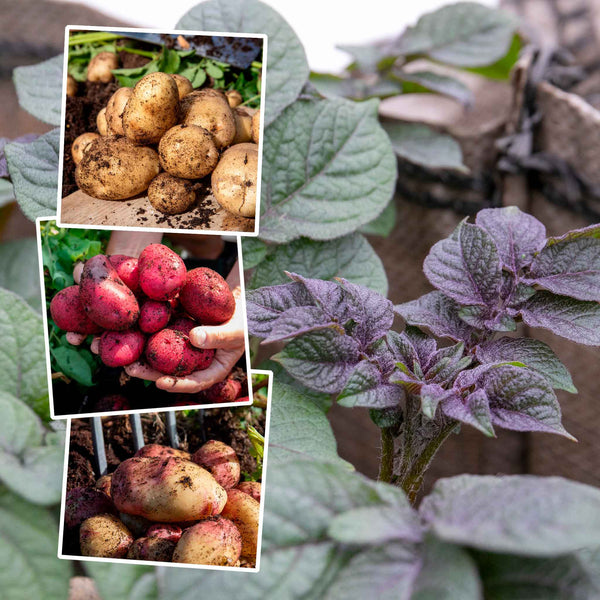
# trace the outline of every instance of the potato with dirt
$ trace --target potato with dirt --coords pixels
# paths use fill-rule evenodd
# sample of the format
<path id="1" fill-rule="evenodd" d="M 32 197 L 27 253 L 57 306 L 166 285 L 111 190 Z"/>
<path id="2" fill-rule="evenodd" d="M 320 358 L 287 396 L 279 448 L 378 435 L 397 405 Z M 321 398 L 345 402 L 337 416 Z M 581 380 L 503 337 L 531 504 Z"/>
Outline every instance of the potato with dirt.
<path id="1" fill-rule="evenodd" d="M 155 537 L 168 540 L 177 543 L 183 534 L 182 529 L 177 525 L 173 524 L 157 523 L 148 528 L 146 535 L 149 538 Z"/>
<path id="2" fill-rule="evenodd" d="M 95 483 L 95 488 L 103 492 L 110 497 L 111 484 L 112 476 L 111 474 L 101 476 Z M 102 511 L 105 512 L 107 511 Z"/>
<path id="3" fill-rule="evenodd" d="M 179 292 L 186 280 L 186 268 L 184 262 L 178 254 L 163 244 L 154 243 L 145 247 L 138 259 L 140 285 L 142 290 L 150 299 L 164 301 L 174 298 Z"/>
<path id="4" fill-rule="evenodd" d="M 174 551 L 172 561 L 180 563 L 226 566 L 237 566 L 242 549 L 242 537 L 239 531 L 231 521 L 220 517 L 212 519 L 207 519 L 185 530 Z"/>
<path id="5" fill-rule="evenodd" d="M 230 520 L 236 525 L 242 536 L 242 548 L 241 557 L 250 560 L 256 560 L 259 524 L 260 504 L 254 498 L 240 490 L 235 488 L 227 490 L 227 503 L 220 515 Z"/>
<path id="6" fill-rule="evenodd" d="M 141 331 L 145 333 L 154 333 L 165 328 L 170 320 L 171 312 L 171 308 L 170 303 L 153 300 L 145 300 L 141 306 L 140 311 L 140 315 L 138 321 L 138 325 Z"/>
<path id="7" fill-rule="evenodd" d="M 191 460 L 191 455 L 189 452 L 158 444 L 146 444 L 137 451 L 134 456 L 137 457 L 155 457 L 164 458 L 175 457 L 188 460 Z"/>
<path id="8" fill-rule="evenodd" d="M 186 95 L 181 101 L 182 117 L 182 123 L 186 125 L 197 125 L 208 131 L 212 136 L 217 149 L 223 149 L 231 144 L 235 136 L 235 120 L 230 106 L 223 92 L 209 88 L 205 88 Z"/>
<path id="9" fill-rule="evenodd" d="M 102 137 L 108 135 L 108 125 L 106 115 L 106 107 L 99 111 L 96 120 L 96 124 L 98 132 Z"/>
<path id="10" fill-rule="evenodd" d="M 101 332 L 102 328 L 96 323 L 89 318 L 81 302 L 79 285 L 73 285 L 59 291 L 52 299 L 50 305 L 50 311 L 51 317 L 57 327 L 65 331 L 79 333 L 88 335 Z"/>
<path id="11" fill-rule="evenodd" d="M 115 516 L 111 514 L 100 514 L 86 520 L 81 524 L 79 536 L 81 552 L 83 556 L 93 557 L 114 558 L 122 558 L 126 557 L 129 550 L 134 541 L 134 537 L 124 524 Z"/>
<path id="12" fill-rule="evenodd" d="M 78 87 L 77 81 L 70 75 L 67 76 L 66 89 L 66 95 L 69 97 L 73 97 L 77 95 Z"/>
<path id="13" fill-rule="evenodd" d="M 92 488 L 76 487 L 68 491 L 65 502 L 65 524 L 67 528 L 74 528 L 81 524 L 83 521 L 99 514 L 109 513 L 116 514 L 116 509 L 110 497 L 103 490 Z"/>
<path id="14" fill-rule="evenodd" d="M 139 272 L 138 259 L 134 257 L 123 255 L 110 255 L 108 258 L 110 262 L 115 269 L 118 275 L 123 282 L 134 294 L 138 294 L 141 289 L 139 283 Z"/>
<path id="15" fill-rule="evenodd" d="M 179 297 L 181 305 L 189 315 L 204 325 L 218 325 L 226 322 L 232 317 L 235 310 L 235 299 L 227 283 L 220 274 L 207 267 L 199 267 L 188 272 Z"/>
<path id="16" fill-rule="evenodd" d="M 219 485 L 226 489 L 235 487 L 239 483 L 241 472 L 239 460 L 233 448 L 218 440 L 209 440 L 204 444 L 192 455 L 192 459 L 195 463 L 208 470 L 213 476 Z"/>
<path id="17" fill-rule="evenodd" d="M 158 537 L 142 537 L 135 540 L 131 546 L 127 555 L 127 559 L 162 562 L 171 562 L 174 550 L 176 546 L 176 542 L 166 539 Z"/>
<path id="18" fill-rule="evenodd" d="M 110 82 L 113 78 L 112 70 L 117 69 L 119 66 L 118 56 L 112 52 L 103 51 L 93 57 L 88 64 L 87 71 L 87 80 L 91 82 L 99 82 L 106 83 Z"/>
<path id="19" fill-rule="evenodd" d="M 257 481 L 246 481 L 239 483 L 237 489 L 249 495 L 253 498 L 258 502 L 260 502 L 261 496 L 261 483 Z"/>
<path id="20" fill-rule="evenodd" d="M 225 95 L 229 104 L 232 109 L 235 108 L 241 104 L 243 100 L 241 93 L 237 90 L 229 90 L 225 92 Z"/>
<path id="21" fill-rule="evenodd" d="M 156 144 L 169 129 L 178 123 L 179 117 L 179 94 L 176 82 L 170 75 L 159 72 L 154 72 L 146 75 L 135 85 L 125 108 L 122 119 L 124 134 L 132 142 L 136 144 Z"/>
<path id="22" fill-rule="evenodd" d="M 210 402 L 215 403 L 227 403 L 236 401 L 240 396 L 242 387 L 239 381 L 232 379 L 227 379 L 217 383 L 205 390 L 206 399 Z"/>
<path id="23" fill-rule="evenodd" d="M 246 107 L 235 107 L 233 111 L 236 127 L 236 133 L 232 145 L 252 142 L 252 115 L 256 112 L 254 109 L 250 109 Z"/>
<path id="24" fill-rule="evenodd" d="M 160 458 L 135 457 L 123 461 L 113 474 L 111 492 L 113 501 L 118 510 L 129 514 L 141 516 L 155 522 L 166 523 L 193 521 L 220 514 L 227 500 L 227 493 L 215 480 L 209 472 L 190 461 L 176 457 Z"/>
<path id="25" fill-rule="evenodd" d="M 175 80 L 178 90 L 179 99 L 181 99 L 186 95 L 194 91 L 192 84 L 188 78 L 182 75 L 178 74 L 171 74 L 171 77 Z"/>
<path id="26" fill-rule="evenodd" d="M 71 147 L 71 153 L 73 160 L 76 165 L 80 163 L 86 151 L 89 147 L 92 142 L 101 137 L 98 133 L 86 132 L 77 137 L 74 141 Z"/>
<path id="27" fill-rule="evenodd" d="M 216 200 L 224 209 L 238 216 L 254 218 L 256 210 L 258 165 L 258 145 L 249 143 L 243 143 L 232 146 L 223 153 L 211 176 L 211 187 Z"/>
<path id="28" fill-rule="evenodd" d="M 252 139 L 255 144 L 259 144 L 260 132 L 260 112 L 258 111 L 252 116 Z"/>
<path id="29" fill-rule="evenodd" d="M 75 173 L 76 183 L 81 190 L 92 197 L 105 200 L 122 200 L 131 198 L 147 190 L 150 183 L 158 174 L 160 170 L 158 155 L 155 150 L 149 147 L 135 145 L 125 138 L 110 136 L 105 136 L 95 140 L 89 145 L 81 161 L 77 166 Z"/>
<path id="30" fill-rule="evenodd" d="M 122 87 L 117 90 L 114 93 L 108 101 L 105 111 L 105 116 L 107 127 L 107 133 L 110 135 L 124 136 L 123 123 L 123 115 L 127 104 L 132 94 L 132 88 L 126 87 Z"/>
<path id="31" fill-rule="evenodd" d="M 135 330 L 126 330 L 124 331 L 105 331 L 100 338 L 99 347 L 99 355 L 102 361 L 106 366 L 113 367 L 123 367 L 131 364 L 139 359 L 143 353 L 146 339 L 142 332 Z"/>
<path id="32" fill-rule="evenodd" d="M 188 180 L 173 176 L 168 173 L 160 173 L 151 183 L 148 189 L 148 199 L 153 208 L 161 213 L 171 215 L 184 213 L 190 209 L 196 202 L 196 195 L 195 184 Z"/>
<path id="33" fill-rule="evenodd" d="M 211 173 L 219 162 L 219 155 L 212 136 L 205 128 L 191 124 L 180 124 L 169 129 L 160 140 L 158 150 L 161 167 L 168 173 L 176 177 L 187 179 L 200 179 Z"/>

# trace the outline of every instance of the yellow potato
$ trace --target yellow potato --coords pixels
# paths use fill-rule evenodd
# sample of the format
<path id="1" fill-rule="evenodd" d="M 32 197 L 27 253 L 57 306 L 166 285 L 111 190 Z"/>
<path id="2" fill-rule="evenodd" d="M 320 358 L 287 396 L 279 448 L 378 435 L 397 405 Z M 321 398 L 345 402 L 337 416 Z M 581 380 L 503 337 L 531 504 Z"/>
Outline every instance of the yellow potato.
<path id="1" fill-rule="evenodd" d="M 66 95 L 70 97 L 76 96 L 77 94 L 78 86 L 76 80 L 70 75 L 67 76 L 66 91 Z"/>
<path id="2" fill-rule="evenodd" d="M 242 544 L 241 557 L 250 560 L 255 560 L 256 556 L 258 539 L 260 508 L 260 504 L 251 496 L 236 488 L 227 490 L 227 502 L 221 514 L 221 516 L 231 520 L 241 533 L 242 539 Z"/>
<path id="3" fill-rule="evenodd" d="M 231 108 L 234 108 L 238 106 L 242 103 L 242 97 L 240 92 L 236 90 L 229 90 L 225 92 L 226 97 Z"/>
<path id="4" fill-rule="evenodd" d="M 190 93 L 183 98 L 181 103 L 183 124 L 190 125 L 197 125 L 207 130 L 213 137 L 217 149 L 225 148 L 231 144 L 235 136 L 235 121 L 232 111 L 224 94 L 220 91 L 209 88 Z"/>
<path id="5" fill-rule="evenodd" d="M 95 139 L 88 147 L 81 161 L 77 166 L 75 176 L 78 187 L 87 194 L 96 198 L 108 200 L 118 200 L 130 198 L 145 191 L 154 177 L 159 173 L 160 167 L 157 153 L 151 148 L 135 145 L 125 138 L 106 136 Z"/>
<path id="6" fill-rule="evenodd" d="M 98 114 L 96 120 L 96 124 L 99 134 L 103 136 L 108 135 L 108 125 L 106 117 L 106 107 L 101 109 Z"/>
<path id="7" fill-rule="evenodd" d="M 113 515 L 107 514 L 100 514 L 85 520 L 80 527 L 80 546 L 82 555 L 85 556 L 111 558 L 122 558 L 126 556 L 134 540 L 133 536 L 127 528 L 118 518 Z"/>
<path id="8" fill-rule="evenodd" d="M 238 108 L 234 108 L 233 112 L 236 126 L 236 134 L 232 143 L 233 145 L 243 143 L 252 142 L 252 116 L 248 114 L 245 110 L 241 110 L 238 106 Z"/>
<path id="9" fill-rule="evenodd" d="M 223 153 L 220 160 L 211 177 L 211 184 L 213 193 L 217 201 L 223 208 L 232 213 L 241 216 L 251 218 L 255 217 L 257 190 L 258 150 L 257 144 L 243 143 L 234 145 Z"/>
<path id="10" fill-rule="evenodd" d="M 124 87 L 120 88 L 112 95 L 107 104 L 106 111 L 107 130 L 108 134 L 123 136 L 124 134 L 122 119 L 125 108 L 132 93 L 132 88 Z"/>
<path id="11" fill-rule="evenodd" d="M 193 92 L 193 87 L 189 79 L 182 75 L 178 74 L 171 74 L 171 77 L 174 79 L 178 89 L 179 98 L 182 98 L 189 93 Z"/>
<path id="12" fill-rule="evenodd" d="M 90 60 L 87 70 L 87 80 L 91 82 L 98 82 L 107 83 L 113 79 L 112 69 L 117 69 L 119 65 L 117 55 L 112 52 L 101 52 Z"/>
<path id="13" fill-rule="evenodd" d="M 156 144 L 166 132 L 178 122 L 179 116 L 179 94 L 177 85 L 170 75 L 158 72 L 154 72 L 146 75 L 136 84 L 128 101 L 123 114 L 123 129 L 126 137 L 135 144 Z"/>
<path id="14" fill-rule="evenodd" d="M 80 163 L 85 153 L 89 147 L 92 142 L 100 138 L 99 134 L 90 132 L 79 135 L 74 141 L 71 148 L 71 152 L 73 160 L 76 165 Z"/>
<path id="15" fill-rule="evenodd" d="M 193 183 L 188 180 L 175 177 L 167 173 L 160 173 L 151 183 L 148 189 L 148 198 L 152 206 L 158 211 L 165 214 L 180 214 L 185 212 L 193 206 L 196 200 L 196 194 Z"/>
<path id="16" fill-rule="evenodd" d="M 260 136 L 260 113 L 261 112 L 257 111 L 252 118 L 252 139 L 254 143 L 258 144 Z"/>

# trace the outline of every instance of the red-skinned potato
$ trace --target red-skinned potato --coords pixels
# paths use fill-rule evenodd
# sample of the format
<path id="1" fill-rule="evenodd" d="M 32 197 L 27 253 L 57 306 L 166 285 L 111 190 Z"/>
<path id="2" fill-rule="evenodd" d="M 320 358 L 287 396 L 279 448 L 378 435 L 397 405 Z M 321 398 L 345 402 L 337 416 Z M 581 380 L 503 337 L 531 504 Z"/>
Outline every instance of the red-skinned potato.
<path id="1" fill-rule="evenodd" d="M 67 494 L 65 504 L 65 524 L 69 529 L 77 526 L 87 519 L 96 515 L 106 513 L 112 513 L 116 514 L 116 510 L 110 497 L 104 492 L 98 489 L 92 488 L 77 487 L 70 490 Z"/>
<path id="2" fill-rule="evenodd" d="M 82 556 L 112 558 L 124 558 L 127 554 L 134 540 L 134 537 L 124 524 L 115 516 L 111 514 L 100 514 L 86 520 L 81 524 L 80 531 L 80 544 Z"/>
<path id="3" fill-rule="evenodd" d="M 52 319 L 59 328 L 65 331 L 80 333 L 87 335 L 97 333 L 101 331 L 101 327 L 90 319 L 86 313 L 80 300 L 80 290 L 78 285 L 73 285 L 59 291 L 53 298 L 50 304 L 50 311 Z"/>
<path id="4" fill-rule="evenodd" d="M 168 326 L 168 328 L 186 334 L 184 335 L 189 335 L 191 330 L 199 325 L 198 323 L 186 317 L 178 317 L 171 322 Z"/>
<path id="5" fill-rule="evenodd" d="M 156 537 L 168 540 L 177 543 L 181 537 L 182 533 L 182 529 L 178 525 L 161 523 L 152 525 L 146 532 L 146 537 Z"/>
<path id="6" fill-rule="evenodd" d="M 110 262 L 123 282 L 128 287 L 136 294 L 140 292 L 139 279 L 138 259 L 136 258 L 124 255 L 112 255 L 108 257 Z"/>
<path id="7" fill-rule="evenodd" d="M 120 512 L 118 516 L 123 523 L 132 533 L 136 538 L 144 536 L 146 531 L 151 527 L 152 521 L 141 516 L 129 514 L 122 512 Z"/>
<path id="8" fill-rule="evenodd" d="M 180 293 L 180 302 L 187 313 L 203 325 L 217 325 L 228 321 L 232 316 L 235 310 L 235 299 L 226 281 L 217 273 L 211 269 L 205 267 L 201 267 L 189 271 Z"/>
<path id="9" fill-rule="evenodd" d="M 186 267 L 180 256 L 163 244 L 150 244 L 144 248 L 138 260 L 140 285 L 143 292 L 151 299 L 165 301 L 177 296 L 186 279 Z"/>
<path id="10" fill-rule="evenodd" d="M 157 457 L 162 458 L 175 457 L 183 459 L 190 460 L 192 455 L 188 452 L 159 444 L 146 444 L 137 451 L 134 456 L 137 457 Z"/>
<path id="11" fill-rule="evenodd" d="M 140 309 L 140 313 L 138 325 L 143 332 L 148 333 L 154 333 L 166 327 L 170 319 L 171 313 L 170 303 L 153 300 L 146 300 L 142 305 Z"/>
<path id="12" fill-rule="evenodd" d="M 123 282 L 106 256 L 97 254 L 86 261 L 80 279 L 80 301 L 88 317 L 98 325 L 106 329 L 114 331 L 121 331 L 132 327 L 136 322 L 139 316 L 139 306 L 134 294 Z"/>
<path id="13" fill-rule="evenodd" d="M 143 537 L 135 540 L 131 546 L 127 555 L 127 559 L 163 562 L 171 562 L 173 553 L 176 545 L 175 541 L 157 537 Z"/>
<path id="14" fill-rule="evenodd" d="M 234 488 L 227 490 L 227 502 L 221 514 L 224 517 L 231 520 L 236 525 L 242 536 L 242 550 L 241 557 L 250 560 L 255 560 L 256 556 L 258 537 L 260 505 L 254 498 L 240 490 Z"/>
<path id="15" fill-rule="evenodd" d="M 240 532 L 230 520 L 219 517 L 213 519 L 207 519 L 185 530 L 175 549 L 173 556 L 173 562 L 193 564 L 228 566 L 235 566 L 239 560 L 242 547 L 242 541 Z"/>
<path id="16" fill-rule="evenodd" d="M 234 487 L 239 483 L 241 471 L 239 460 L 233 448 L 217 440 L 209 440 L 194 453 L 192 457 L 193 461 L 202 467 L 210 471 L 215 479 L 222 487 L 226 489 Z"/>
<path id="17" fill-rule="evenodd" d="M 249 495 L 254 498 L 258 502 L 260 502 L 261 494 L 261 483 L 256 481 L 246 481 L 240 483 L 237 487 L 237 489 Z"/>
<path id="18" fill-rule="evenodd" d="M 123 461 L 113 474 L 111 491 L 113 501 L 118 510 L 130 514 L 142 516 L 153 521 L 167 523 L 191 521 L 217 515 L 222 511 L 226 497 L 226 491 L 217 483 L 209 472 L 190 461 L 174 457 L 164 458 L 156 458 L 135 457 Z"/>
<path id="19" fill-rule="evenodd" d="M 95 483 L 95 488 L 103 492 L 110 497 L 111 482 L 112 476 L 111 474 L 101 476 Z"/>
<path id="20" fill-rule="evenodd" d="M 152 335 L 147 342 L 145 352 L 146 359 L 152 368 L 164 374 L 182 377 L 209 367 L 213 360 L 215 352 L 213 349 L 202 349 L 194 347 L 189 340 L 188 336 L 181 332 L 171 329 L 164 329 Z"/>
<path id="21" fill-rule="evenodd" d="M 100 338 L 99 349 L 99 354 L 101 359 L 104 364 L 110 367 L 121 367 L 129 365 L 138 360 L 141 356 L 143 352 L 145 343 L 145 336 L 140 331 L 134 330 L 126 330 L 124 331 L 105 331 Z"/>
<path id="22" fill-rule="evenodd" d="M 240 395 L 242 387 L 239 381 L 232 379 L 227 379 L 223 381 L 216 383 L 205 391 L 206 398 L 209 402 L 216 403 L 234 402 Z"/>

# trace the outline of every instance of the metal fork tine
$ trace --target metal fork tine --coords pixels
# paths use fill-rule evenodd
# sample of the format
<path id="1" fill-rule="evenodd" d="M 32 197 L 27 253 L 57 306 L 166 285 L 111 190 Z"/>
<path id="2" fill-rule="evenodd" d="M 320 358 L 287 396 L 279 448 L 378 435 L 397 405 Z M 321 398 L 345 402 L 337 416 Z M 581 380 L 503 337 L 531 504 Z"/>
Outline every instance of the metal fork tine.
<path id="1" fill-rule="evenodd" d="M 107 474 L 107 463 L 105 445 L 101 417 L 91 417 L 92 440 L 98 477 L 102 476 Z"/>
<path id="2" fill-rule="evenodd" d="M 145 445 L 143 430 L 142 426 L 141 417 L 139 413 L 129 415 L 130 424 L 132 428 L 134 448 L 136 452 Z"/>
<path id="3" fill-rule="evenodd" d="M 170 441 L 170 445 L 177 450 L 179 447 L 179 441 L 177 431 L 176 415 L 175 415 L 174 411 L 168 411 L 166 414 L 168 436 Z"/>

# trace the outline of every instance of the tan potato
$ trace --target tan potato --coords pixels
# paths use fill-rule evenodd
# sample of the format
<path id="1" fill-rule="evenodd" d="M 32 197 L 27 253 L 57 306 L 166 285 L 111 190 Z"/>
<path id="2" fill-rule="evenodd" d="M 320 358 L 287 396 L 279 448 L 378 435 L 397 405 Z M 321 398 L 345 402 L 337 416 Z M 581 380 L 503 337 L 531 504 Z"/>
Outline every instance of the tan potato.
<path id="1" fill-rule="evenodd" d="M 191 454 L 186 451 L 158 444 L 146 444 L 137 451 L 134 456 L 137 457 L 154 457 L 167 458 L 171 456 L 191 460 Z"/>
<path id="2" fill-rule="evenodd" d="M 231 108 L 234 108 L 238 106 L 242 103 L 242 97 L 241 93 L 237 90 L 229 90 L 225 92 L 225 95 Z"/>
<path id="3" fill-rule="evenodd" d="M 236 134 L 232 143 L 234 145 L 244 143 L 252 142 L 252 116 L 248 114 L 245 110 L 242 110 L 238 107 L 233 110 L 236 127 Z"/>
<path id="4" fill-rule="evenodd" d="M 245 481 L 240 483 L 237 487 L 237 489 L 249 495 L 259 502 L 261 497 L 261 483 L 256 481 Z"/>
<path id="5" fill-rule="evenodd" d="M 178 74 L 171 74 L 171 77 L 174 79 L 178 89 L 179 99 L 183 98 L 186 95 L 194 91 L 194 89 L 189 79 L 182 75 Z"/>
<path id="6" fill-rule="evenodd" d="M 118 68 L 119 64 L 117 55 L 112 52 L 101 52 L 90 60 L 87 70 L 87 80 L 91 82 L 99 82 L 106 83 L 110 82 L 113 78 L 112 70 Z"/>
<path id="7" fill-rule="evenodd" d="M 218 203 L 225 209 L 233 214 L 254 219 L 256 208 L 258 157 L 258 149 L 257 144 L 243 143 L 234 145 L 223 153 L 220 160 L 211 177 L 211 184 L 213 193 Z"/>
<path id="8" fill-rule="evenodd" d="M 163 169 L 174 176 L 189 179 L 200 179 L 213 171 L 219 160 L 219 154 L 216 148 L 211 134 L 205 129 L 196 125 L 177 125 L 168 130 L 161 139 L 158 148 L 160 162 Z"/>
<path id="9" fill-rule="evenodd" d="M 97 480 L 95 484 L 95 488 L 103 491 L 106 495 L 110 497 L 111 484 L 112 476 L 111 474 L 102 476 Z"/>
<path id="10" fill-rule="evenodd" d="M 77 81 L 70 75 L 67 76 L 66 89 L 66 95 L 70 97 L 73 97 L 77 95 L 78 87 Z"/>
<path id="11" fill-rule="evenodd" d="M 181 101 L 182 115 L 182 123 L 186 125 L 197 125 L 207 130 L 213 137 L 217 149 L 225 148 L 231 144 L 235 136 L 235 121 L 232 111 L 224 94 L 220 91 L 209 88 L 205 88 L 186 95 Z"/>
<path id="12" fill-rule="evenodd" d="M 151 183 L 148 189 L 148 198 L 151 205 L 158 211 L 165 214 L 180 214 L 185 212 L 193 206 L 196 200 L 196 194 L 194 184 L 188 180 L 175 177 L 167 173 L 160 173 Z"/>
<path id="13" fill-rule="evenodd" d="M 74 141 L 71 148 L 71 152 L 73 160 L 76 165 L 80 163 L 85 153 L 93 141 L 100 138 L 100 135 L 92 132 L 87 132 L 77 137 Z"/>
<path id="14" fill-rule="evenodd" d="M 107 514 L 101 514 L 90 518 L 84 521 L 80 527 L 80 546 L 82 555 L 85 556 L 111 558 L 122 558 L 126 556 L 134 540 L 133 536 L 127 528 L 118 518 L 113 515 Z"/>
<path id="15" fill-rule="evenodd" d="M 227 500 L 225 490 L 218 484 L 209 472 L 190 461 L 174 457 L 165 458 L 151 457 L 135 457 L 123 461 L 113 474 L 111 493 L 113 501 L 118 510 L 133 515 L 139 515 L 156 522 L 173 523 L 192 521 L 220 514 Z"/>
<path id="16" fill-rule="evenodd" d="M 156 144 L 166 132 L 178 122 L 179 116 L 179 94 L 176 82 L 170 75 L 159 72 L 154 72 L 146 75 L 136 84 L 128 101 L 123 114 L 123 129 L 126 137 L 131 141 L 137 144 Z"/>
<path id="17" fill-rule="evenodd" d="M 174 550 L 176 545 L 175 542 L 162 538 L 154 537 L 142 537 L 135 540 L 128 551 L 127 559 L 165 562 L 171 562 Z"/>
<path id="18" fill-rule="evenodd" d="M 260 508 L 260 504 L 254 498 L 240 490 L 234 488 L 227 490 L 227 502 L 220 516 L 231 519 L 242 535 L 242 546 L 241 557 L 250 560 L 255 560 L 256 556 L 258 539 Z"/>
<path id="19" fill-rule="evenodd" d="M 241 470 L 239 460 L 233 448 L 217 440 L 209 440 L 194 453 L 192 457 L 193 461 L 202 467 L 210 471 L 217 482 L 226 489 L 234 487 L 238 484 L 240 480 Z"/>
<path id="20" fill-rule="evenodd" d="M 118 200 L 130 198 L 145 191 L 154 177 L 159 173 L 160 167 L 157 153 L 151 148 L 133 145 L 128 139 L 105 136 L 94 140 L 87 149 L 81 161 L 77 166 L 75 176 L 78 187 L 92 197 L 108 200 Z"/>
<path id="21" fill-rule="evenodd" d="M 112 95 L 107 104 L 106 111 L 107 131 L 109 135 L 116 135 L 123 136 L 124 134 L 122 118 L 127 104 L 132 94 L 132 88 L 126 87 L 120 88 Z"/>
<path id="22" fill-rule="evenodd" d="M 236 526 L 228 519 L 218 517 L 214 519 L 207 519 L 185 530 L 173 553 L 173 562 L 195 564 L 226 566 L 236 566 L 239 560 L 242 549 L 242 536 Z"/>
<path id="23" fill-rule="evenodd" d="M 101 109 L 98 114 L 96 119 L 96 123 L 97 129 L 100 135 L 104 136 L 108 135 L 108 125 L 106 115 L 106 107 Z"/>
<path id="24" fill-rule="evenodd" d="M 260 133 L 260 112 L 258 111 L 252 116 L 252 140 L 257 144 L 259 143 Z"/>

